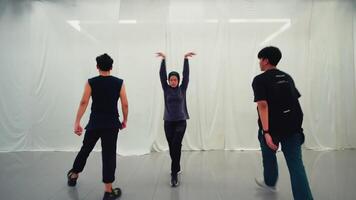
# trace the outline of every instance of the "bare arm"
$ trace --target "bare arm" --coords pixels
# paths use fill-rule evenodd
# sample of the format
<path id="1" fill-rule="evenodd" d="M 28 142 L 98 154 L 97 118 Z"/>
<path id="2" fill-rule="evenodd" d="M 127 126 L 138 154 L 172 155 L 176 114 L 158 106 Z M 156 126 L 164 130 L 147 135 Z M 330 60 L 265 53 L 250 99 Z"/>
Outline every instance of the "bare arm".
<path id="1" fill-rule="evenodd" d="M 265 130 L 269 130 L 268 117 L 268 106 L 267 101 L 263 100 L 262 101 L 258 101 L 257 104 L 258 110 L 262 125 L 264 131 Z"/>
<path id="2" fill-rule="evenodd" d="M 269 124 L 268 109 L 268 105 L 267 101 L 263 100 L 259 101 L 257 101 L 257 105 L 260 118 L 262 125 L 263 130 L 265 131 L 269 131 Z M 264 132 L 264 136 L 266 140 L 267 145 L 273 150 L 275 151 L 278 150 L 278 143 L 277 145 L 273 143 L 272 138 L 269 132 L 265 133 Z"/>
<path id="3" fill-rule="evenodd" d="M 123 115 L 123 119 L 122 126 L 123 129 L 126 128 L 128 119 L 128 101 L 126 93 L 125 85 L 123 84 L 122 84 L 120 92 L 120 98 L 122 111 Z"/>
<path id="4" fill-rule="evenodd" d="M 89 102 L 89 100 L 91 96 L 91 88 L 88 82 L 85 85 L 84 92 L 81 100 L 80 103 L 77 113 L 75 121 L 74 130 L 75 133 L 80 136 L 82 133 L 83 129 L 80 124 L 81 119 L 85 112 Z"/>

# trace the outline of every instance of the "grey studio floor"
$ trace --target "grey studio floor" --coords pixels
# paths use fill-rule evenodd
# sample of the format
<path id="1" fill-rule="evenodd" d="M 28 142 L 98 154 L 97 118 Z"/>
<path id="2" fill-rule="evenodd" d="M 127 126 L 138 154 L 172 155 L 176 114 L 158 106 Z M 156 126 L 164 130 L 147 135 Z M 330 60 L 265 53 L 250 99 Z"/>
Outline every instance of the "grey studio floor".
<path id="1" fill-rule="evenodd" d="M 180 186 L 172 189 L 169 184 L 170 177 L 169 172 L 170 160 L 168 152 L 153 153 L 140 156 L 118 156 L 117 163 L 116 185 L 122 188 L 123 194 L 120 199 L 127 200 L 225 200 L 239 199 L 243 200 L 276 199 L 283 200 L 292 199 L 291 188 L 286 164 L 282 152 L 278 153 L 279 170 L 278 193 L 272 193 L 266 192 L 258 188 L 254 182 L 254 178 L 261 176 L 262 171 L 261 164 L 261 151 L 183 151 L 181 165 L 183 169 Z M 101 152 L 93 152 L 89 158 L 85 170 L 81 175 L 76 187 L 71 188 L 66 185 L 66 172 L 70 168 L 77 152 L 12 152 L 10 153 L 0 153 L 0 200 L 7 200 L 96 200 L 101 199 L 103 194 L 103 186 L 101 182 Z M 321 151 L 303 150 L 304 163 L 315 199 L 326 200 L 346 200 L 356 199 L 356 150 L 330 151 Z"/>

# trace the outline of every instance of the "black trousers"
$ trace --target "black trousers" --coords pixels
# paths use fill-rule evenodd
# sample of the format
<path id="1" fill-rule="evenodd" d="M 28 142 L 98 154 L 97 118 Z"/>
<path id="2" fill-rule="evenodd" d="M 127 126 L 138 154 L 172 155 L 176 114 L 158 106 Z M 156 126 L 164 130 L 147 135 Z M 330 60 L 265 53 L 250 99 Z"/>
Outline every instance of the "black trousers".
<path id="1" fill-rule="evenodd" d="M 118 133 L 119 129 L 99 129 L 95 130 L 87 130 L 84 137 L 83 144 L 74 162 L 72 170 L 74 173 L 78 173 L 82 172 L 85 166 L 88 157 L 95 145 L 98 140 L 101 139 L 102 155 L 102 177 L 103 177 L 102 181 L 105 183 L 110 183 L 114 182 L 115 178 L 116 160 L 116 150 Z"/>
<path id="2" fill-rule="evenodd" d="M 184 136 L 186 128 L 186 120 L 182 120 L 180 121 L 165 121 L 164 124 L 164 128 L 167 140 L 169 147 L 170 156 L 172 161 L 171 166 L 171 174 L 175 174 L 180 171 L 180 164 L 182 140 Z"/>

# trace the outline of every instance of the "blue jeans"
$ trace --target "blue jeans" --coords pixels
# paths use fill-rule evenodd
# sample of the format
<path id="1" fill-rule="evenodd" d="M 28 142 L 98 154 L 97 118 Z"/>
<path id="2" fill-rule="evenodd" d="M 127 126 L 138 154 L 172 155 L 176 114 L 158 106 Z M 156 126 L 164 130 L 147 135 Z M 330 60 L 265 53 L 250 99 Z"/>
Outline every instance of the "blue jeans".
<path id="1" fill-rule="evenodd" d="M 296 133 L 281 139 L 280 143 L 281 143 L 283 153 L 289 170 L 292 188 L 293 197 L 297 200 L 311 200 L 313 199 L 304 167 L 302 159 L 301 145 L 302 143 L 303 137 L 302 133 Z M 264 177 L 265 183 L 269 186 L 275 186 L 278 178 L 278 167 L 276 155 L 276 152 L 269 148 L 266 143 L 263 134 L 262 130 L 259 130 L 258 137 L 260 143 L 262 154 L 264 173 Z"/>

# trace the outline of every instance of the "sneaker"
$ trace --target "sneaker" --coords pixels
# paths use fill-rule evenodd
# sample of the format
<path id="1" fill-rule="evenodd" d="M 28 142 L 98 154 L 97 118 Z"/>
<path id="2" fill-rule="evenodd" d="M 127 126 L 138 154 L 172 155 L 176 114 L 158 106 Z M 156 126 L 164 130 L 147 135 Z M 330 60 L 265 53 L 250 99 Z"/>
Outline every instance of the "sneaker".
<path id="1" fill-rule="evenodd" d="M 113 191 L 111 192 L 105 192 L 104 195 L 103 200 L 113 200 L 118 199 L 121 195 L 122 193 L 120 188 L 116 188 L 111 190 Z"/>
<path id="2" fill-rule="evenodd" d="M 171 187 L 177 187 L 179 184 L 178 178 L 178 174 L 171 174 Z"/>
<path id="3" fill-rule="evenodd" d="M 272 192 L 277 192 L 277 188 L 274 186 L 269 186 L 265 183 L 264 179 L 260 178 L 262 179 L 259 179 L 255 178 L 255 181 L 257 185 L 266 190 Z"/>
<path id="4" fill-rule="evenodd" d="M 68 171 L 67 176 L 67 182 L 68 186 L 73 187 L 75 186 L 77 181 L 78 177 L 74 178 L 72 178 L 72 176 L 74 173 L 72 170 L 72 169 Z"/>

